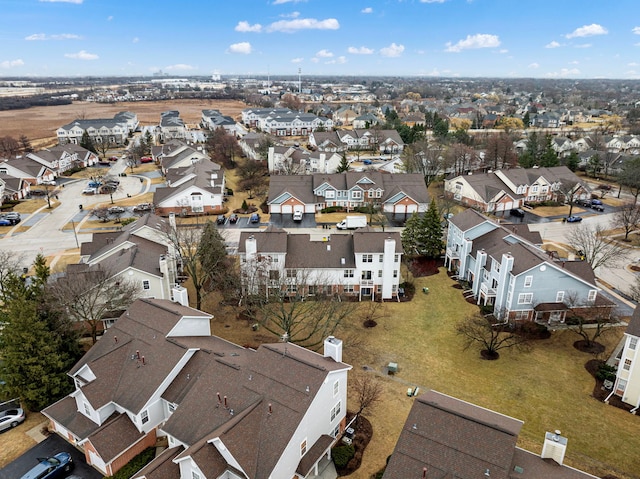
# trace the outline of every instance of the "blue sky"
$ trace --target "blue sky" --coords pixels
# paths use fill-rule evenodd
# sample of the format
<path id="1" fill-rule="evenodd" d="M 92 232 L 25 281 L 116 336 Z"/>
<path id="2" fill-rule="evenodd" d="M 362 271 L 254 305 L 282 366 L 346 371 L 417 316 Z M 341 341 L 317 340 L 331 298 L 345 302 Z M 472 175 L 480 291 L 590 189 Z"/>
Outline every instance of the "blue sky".
<path id="1" fill-rule="evenodd" d="M 245 75 L 272 74 L 297 76 L 299 68 L 303 75 L 377 75 L 463 77 L 605 78 L 640 79 L 640 19 L 637 0 L 369 0 L 184 0 L 171 2 L 160 0 L 0 0 L 0 77 L 18 76 L 149 75 L 160 70 L 171 75 Z"/>

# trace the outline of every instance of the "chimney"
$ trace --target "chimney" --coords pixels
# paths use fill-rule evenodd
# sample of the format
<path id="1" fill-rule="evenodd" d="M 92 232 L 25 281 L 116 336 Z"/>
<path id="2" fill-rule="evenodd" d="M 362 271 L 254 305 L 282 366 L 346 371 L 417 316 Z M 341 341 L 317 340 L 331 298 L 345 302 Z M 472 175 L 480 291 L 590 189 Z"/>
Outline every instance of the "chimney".
<path id="1" fill-rule="evenodd" d="M 257 242 L 254 236 L 250 235 L 245 241 L 245 245 L 246 255 L 247 261 L 255 259 L 255 258 L 257 254 Z"/>
<path id="2" fill-rule="evenodd" d="M 566 451 L 567 442 L 567 438 L 561 436 L 561 431 L 557 430 L 553 433 L 549 432 L 545 432 L 545 438 L 541 455 L 542 459 L 552 459 L 560 465 L 562 465 Z"/>
<path id="3" fill-rule="evenodd" d="M 176 223 L 175 214 L 174 212 L 170 212 L 169 215 L 169 222 L 171 229 L 171 231 L 176 231 L 177 227 Z"/>
<path id="4" fill-rule="evenodd" d="M 327 250 L 328 252 L 331 251 L 331 245 L 329 244 L 327 244 Z"/>
<path id="5" fill-rule="evenodd" d="M 329 336 L 324 342 L 324 357 L 329 357 L 333 358 L 337 362 L 342 362 L 342 340 L 338 339 L 333 336 Z"/>

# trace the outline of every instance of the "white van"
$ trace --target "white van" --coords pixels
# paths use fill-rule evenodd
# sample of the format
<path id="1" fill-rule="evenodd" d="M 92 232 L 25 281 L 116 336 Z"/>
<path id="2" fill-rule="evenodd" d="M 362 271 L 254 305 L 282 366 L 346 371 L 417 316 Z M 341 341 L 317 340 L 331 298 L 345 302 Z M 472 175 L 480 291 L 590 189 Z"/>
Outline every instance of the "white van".
<path id="1" fill-rule="evenodd" d="M 303 217 L 303 212 L 302 210 L 298 210 L 293 213 L 293 221 L 302 221 Z"/>

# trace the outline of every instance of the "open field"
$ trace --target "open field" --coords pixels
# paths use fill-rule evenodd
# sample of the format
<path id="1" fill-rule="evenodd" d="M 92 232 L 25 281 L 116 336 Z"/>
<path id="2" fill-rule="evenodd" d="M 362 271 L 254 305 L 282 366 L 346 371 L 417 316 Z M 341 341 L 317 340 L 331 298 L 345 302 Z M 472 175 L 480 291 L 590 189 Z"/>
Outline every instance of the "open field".
<path id="1" fill-rule="evenodd" d="M 182 100 L 168 101 L 112 103 L 76 102 L 72 104 L 46 107 L 37 107 L 21 110 L 0 111 L 0 136 L 11 136 L 17 139 L 24 134 L 38 147 L 56 145 L 56 137 L 55 130 L 61 126 L 79 118 L 112 118 L 114 114 L 123 111 L 131 111 L 137 114 L 142 126 L 159 124 L 160 113 L 169 110 L 178 110 L 182 119 L 190 126 L 199 124 L 203 109 L 219 109 L 223 114 L 238 118 L 242 109 L 248 107 L 245 103 L 234 100 Z"/>
<path id="2" fill-rule="evenodd" d="M 452 287 L 455 283 L 442 270 L 438 275 L 415 279 L 417 293 L 412 302 L 385 304 L 387 315 L 375 328 L 364 328 L 356 314 L 352 323 L 343 326 L 336 336 L 345 340 L 344 361 L 354 366 L 352 374 L 365 374 L 362 367 L 367 366 L 383 381 L 384 399 L 369 416 L 374 428 L 374 436 L 365 454 L 362 468 L 349 477 L 356 479 L 367 479 L 384 465 L 386 458 L 392 451 L 413 400 L 406 396 L 407 387 L 419 386 L 422 391 L 430 388 L 525 421 L 518 445 L 540 454 L 545 432 L 560 429 L 569 440 L 566 463 L 597 475 L 614 474 L 620 478 L 636 478 L 640 467 L 640 458 L 637 454 L 640 440 L 637 434 L 640 418 L 595 400 L 591 395 L 595 383 L 583 365 L 594 356 L 578 352 L 572 345 L 579 337 L 568 331 L 556 331 L 549 340 L 535 342 L 529 352 L 502 351 L 499 361 L 482 361 L 478 349 L 463 350 L 461 338 L 455 334 L 455 323 L 478 308 L 463 300 L 460 290 Z M 212 324 L 214 334 L 239 344 L 255 347 L 263 342 L 271 342 L 279 340 L 262 329 L 252 331 L 247 321 L 235 319 L 237 308 L 220 306 L 212 296 L 202 309 L 216 312 Z M 611 352 L 624 332 L 617 328 L 602 342 L 608 347 L 603 358 Z M 393 378 L 384 374 L 385 367 L 390 361 L 398 363 L 400 370 Z M 427 286 L 431 292 L 426 296 L 420 292 L 423 286 Z"/>

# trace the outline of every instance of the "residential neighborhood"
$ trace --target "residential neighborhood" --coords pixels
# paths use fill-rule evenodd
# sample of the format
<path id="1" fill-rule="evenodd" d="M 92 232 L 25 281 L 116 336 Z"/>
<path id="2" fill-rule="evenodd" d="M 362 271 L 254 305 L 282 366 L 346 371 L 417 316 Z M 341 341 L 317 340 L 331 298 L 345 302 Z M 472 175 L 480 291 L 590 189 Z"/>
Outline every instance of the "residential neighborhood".
<path id="1" fill-rule="evenodd" d="M 55 453 L 69 453 L 83 477 L 182 478 L 408 478 L 635 478 L 640 379 L 637 369 L 640 225 L 640 132 L 635 121 L 640 99 L 623 90 L 616 102 L 573 105 L 549 83 L 500 85 L 485 81 L 424 82 L 285 80 L 219 77 L 194 82 L 159 78 L 145 84 L 123 82 L 116 91 L 99 85 L 81 99 L 87 103 L 118 102 L 114 118 L 66 118 L 51 129 L 51 143 L 30 143 L 28 137 L 0 142 L 0 335 L 1 413 L 20 407 L 26 418 L 0 435 L 0 445 L 35 436 L 34 443 L 0 457 L 0 479 L 23 476 L 45 456 L 35 452 L 58 440 Z M 143 96 L 163 96 L 153 113 L 135 108 Z M 214 90 L 243 99 L 203 99 Z"/>

